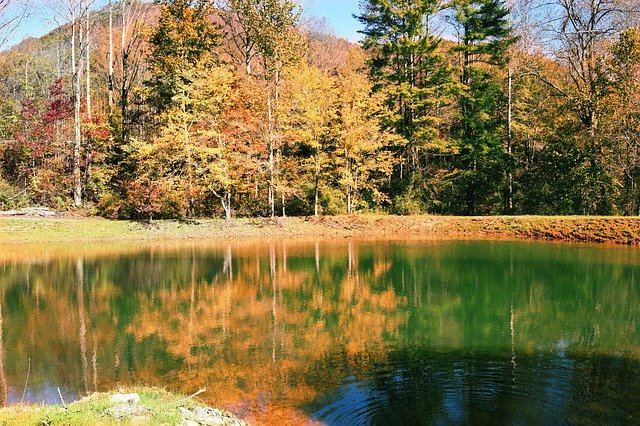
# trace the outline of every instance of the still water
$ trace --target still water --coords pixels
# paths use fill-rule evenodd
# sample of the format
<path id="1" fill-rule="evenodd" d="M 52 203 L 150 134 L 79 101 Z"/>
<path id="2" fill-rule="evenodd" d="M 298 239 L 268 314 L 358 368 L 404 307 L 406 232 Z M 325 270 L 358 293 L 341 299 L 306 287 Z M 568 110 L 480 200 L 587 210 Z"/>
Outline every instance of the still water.
<path id="1" fill-rule="evenodd" d="M 24 401 L 59 403 L 58 386 L 67 402 L 89 393 L 129 384 L 159 385 L 189 394 L 206 387 L 203 399 L 259 423 L 384 424 L 512 423 L 640 423 L 640 249 L 531 242 L 485 241 L 378 242 L 342 241 L 167 245 L 140 247 L 93 246 L 68 249 L 38 247 L 27 250 L 0 248 L 0 397 L 5 405 Z"/>

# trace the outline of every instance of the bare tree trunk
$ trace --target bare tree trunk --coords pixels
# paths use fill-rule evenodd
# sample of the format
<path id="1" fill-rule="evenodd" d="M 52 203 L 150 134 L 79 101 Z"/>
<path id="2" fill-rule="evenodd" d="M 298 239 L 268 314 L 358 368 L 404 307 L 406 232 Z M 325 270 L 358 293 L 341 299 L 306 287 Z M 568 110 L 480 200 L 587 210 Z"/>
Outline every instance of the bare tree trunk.
<path id="1" fill-rule="evenodd" d="M 229 191 L 225 191 L 223 195 L 220 199 L 222 205 L 225 212 L 225 219 L 229 221 L 232 217 L 231 200 L 231 194 Z"/>
<path id="2" fill-rule="evenodd" d="M 111 118 L 113 114 L 113 110 L 114 98 L 113 94 L 114 84 L 114 78 L 113 55 L 113 9 L 112 2 L 113 1 L 109 0 L 108 9 L 109 7 L 109 40 L 108 73 L 108 95 L 109 117 Z"/>
<path id="3" fill-rule="evenodd" d="M 57 49 L 57 59 L 56 63 L 57 67 L 57 76 L 59 79 L 62 75 L 62 73 L 61 56 L 60 47 L 58 44 Z"/>
<path id="4" fill-rule="evenodd" d="M 345 152 L 346 162 L 346 169 L 347 175 L 349 179 L 347 186 L 347 214 L 352 214 L 353 210 L 352 205 L 352 194 L 353 186 L 351 182 L 352 177 L 351 162 L 347 152 L 346 154 Z"/>
<path id="5" fill-rule="evenodd" d="M 273 117 L 273 125 L 272 130 L 274 133 L 271 139 L 275 141 L 275 136 L 278 130 L 279 125 L 278 116 L 279 94 L 280 73 L 280 69 L 278 64 L 277 53 L 276 51 L 276 62 L 274 84 L 274 100 L 273 111 L 275 111 L 275 117 Z M 285 214 L 284 207 L 284 199 L 283 202 L 283 218 Z M 277 151 L 281 155 L 281 151 Z M 274 173 L 275 171 L 275 165 L 274 163 Z M 275 191 L 274 194 L 275 197 Z"/>
<path id="6" fill-rule="evenodd" d="M 284 190 L 281 194 L 282 206 L 282 216 L 283 218 L 286 217 L 286 210 L 285 199 L 285 195 Z"/>
<path id="7" fill-rule="evenodd" d="M 86 114 L 88 119 L 91 120 L 92 116 L 91 107 L 91 85 L 90 62 L 90 16 L 89 1 L 87 0 L 85 3 L 85 11 L 86 15 L 85 26 L 85 51 L 86 59 L 85 57 L 86 71 Z"/>
<path id="8" fill-rule="evenodd" d="M 128 137 L 126 116 L 128 105 L 127 99 L 128 57 L 126 46 L 127 23 L 126 14 L 126 7 L 125 0 L 121 0 L 122 29 L 121 30 L 121 50 L 122 72 L 121 95 L 120 105 L 121 113 L 121 143 L 126 144 Z"/>
<path id="9" fill-rule="evenodd" d="M 81 72 L 78 58 L 76 53 L 78 33 L 77 28 L 76 3 L 72 3 L 72 34 L 71 45 L 74 98 L 74 124 L 75 136 L 73 152 L 73 191 L 74 205 L 79 208 L 82 204 L 82 182 L 80 162 L 81 162 L 81 146 L 82 142 L 81 129 L 80 100 L 81 90 Z M 82 43 L 80 36 L 80 44 Z"/>
<path id="10" fill-rule="evenodd" d="M 247 35 L 246 39 L 245 54 L 245 62 L 246 72 L 248 76 L 250 76 L 252 71 L 251 64 L 251 42 L 249 37 Z"/>
<path id="11" fill-rule="evenodd" d="M 318 217 L 318 200 L 319 200 L 317 184 L 317 177 L 316 180 L 316 185 L 314 199 L 314 216 Z"/>
<path id="12" fill-rule="evenodd" d="M 314 215 L 317 217 L 319 214 L 319 180 L 320 166 L 319 149 L 316 149 L 315 169 L 314 192 Z"/>

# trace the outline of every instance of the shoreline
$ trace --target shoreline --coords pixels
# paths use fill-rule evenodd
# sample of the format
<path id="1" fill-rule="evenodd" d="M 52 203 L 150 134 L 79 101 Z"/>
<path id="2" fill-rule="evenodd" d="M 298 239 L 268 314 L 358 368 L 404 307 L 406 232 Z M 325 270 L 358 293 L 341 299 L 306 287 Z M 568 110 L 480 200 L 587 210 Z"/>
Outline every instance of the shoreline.
<path id="1" fill-rule="evenodd" d="M 117 221 L 94 217 L 79 218 L 73 217 L 0 217 L 0 245 L 69 243 L 148 242 L 163 242 L 193 240 L 211 241 L 286 239 L 364 238 L 426 239 L 454 238 L 506 238 L 613 244 L 619 245 L 640 246 L 640 218 L 624 217 L 560 216 L 502 216 L 480 217 L 415 216 L 355 215 L 349 216 L 294 217 L 276 218 L 205 219 L 185 221 L 155 221 L 151 222 Z"/>
<path id="2" fill-rule="evenodd" d="M 246 421 L 237 418 L 234 414 L 224 410 L 213 408 L 196 398 L 207 389 L 203 389 L 189 396 L 172 393 L 159 387 L 137 387 L 108 392 L 94 393 L 67 404 L 60 396 L 62 405 L 30 403 L 21 403 L 0 408 L 0 424 L 80 425 L 87 424 L 155 424 L 196 425 L 247 426 Z"/>

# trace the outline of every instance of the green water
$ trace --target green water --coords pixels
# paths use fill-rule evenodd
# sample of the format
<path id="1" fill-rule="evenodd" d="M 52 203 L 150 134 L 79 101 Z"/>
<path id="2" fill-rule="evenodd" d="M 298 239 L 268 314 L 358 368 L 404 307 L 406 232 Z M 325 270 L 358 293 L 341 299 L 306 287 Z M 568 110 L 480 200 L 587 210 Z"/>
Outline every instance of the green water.
<path id="1" fill-rule="evenodd" d="M 363 242 L 345 240 L 330 242 L 163 246 L 107 251 L 94 247 L 21 256 L 0 255 L 0 391 L 4 404 L 27 401 L 59 403 L 58 386 L 67 402 L 93 391 L 109 390 L 127 384 L 159 385 L 189 394 L 205 386 L 204 399 L 256 421 L 273 424 L 314 420 L 329 424 L 538 423 L 638 423 L 640 417 L 640 250 L 634 248 L 505 241 Z"/>

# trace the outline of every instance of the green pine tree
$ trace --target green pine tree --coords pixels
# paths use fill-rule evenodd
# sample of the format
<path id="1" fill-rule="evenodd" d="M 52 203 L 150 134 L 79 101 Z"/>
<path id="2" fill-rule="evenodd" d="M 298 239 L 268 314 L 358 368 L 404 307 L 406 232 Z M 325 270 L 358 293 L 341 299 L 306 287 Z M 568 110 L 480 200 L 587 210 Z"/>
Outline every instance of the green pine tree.
<path id="1" fill-rule="evenodd" d="M 506 132 L 505 120 L 506 96 L 501 76 L 508 61 L 508 49 L 515 40 L 508 18 L 509 11 L 502 0 L 458 0 L 453 6 L 453 19 L 459 38 L 459 44 L 452 49 L 459 57 L 459 78 L 462 86 L 458 98 L 458 117 L 452 129 L 452 136 L 456 141 L 458 154 L 456 159 L 457 171 L 450 210 L 455 213 L 472 215 L 498 213 L 502 205 L 502 190 L 509 159 L 503 146 Z"/>
<path id="2" fill-rule="evenodd" d="M 414 180 L 423 180 L 432 154 L 441 154 L 449 150 L 449 142 L 443 130 L 446 126 L 443 112 L 451 102 L 454 85 L 451 70 L 442 56 L 441 39 L 431 33 L 430 22 L 439 11 L 441 2 L 434 0 L 405 1 L 399 0 L 369 0 L 362 3 L 363 13 L 356 17 L 364 26 L 363 47 L 370 53 L 369 68 L 375 91 L 384 93 L 387 112 L 384 118 L 385 128 L 394 132 L 398 136 L 395 151 L 398 162 L 393 180 L 395 187 L 390 189 L 395 196 L 412 190 Z M 407 194 L 412 197 L 422 194 Z"/>

